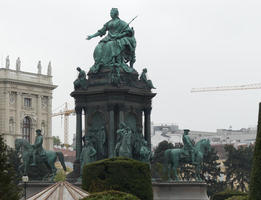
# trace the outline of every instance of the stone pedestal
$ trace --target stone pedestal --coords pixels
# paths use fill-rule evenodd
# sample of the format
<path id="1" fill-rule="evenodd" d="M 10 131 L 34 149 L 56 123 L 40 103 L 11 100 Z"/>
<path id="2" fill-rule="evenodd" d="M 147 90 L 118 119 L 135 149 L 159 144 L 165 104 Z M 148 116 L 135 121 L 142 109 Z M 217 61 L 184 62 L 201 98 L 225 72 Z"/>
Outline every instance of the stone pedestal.
<path id="1" fill-rule="evenodd" d="M 209 200 L 208 196 L 207 195 L 207 184 L 203 182 L 152 182 L 153 190 L 154 200 Z"/>
<path id="2" fill-rule="evenodd" d="M 83 143 L 82 142 L 82 136 L 87 136 L 92 140 L 92 136 L 91 134 L 93 130 L 99 130 L 103 128 L 105 132 L 105 142 L 102 147 L 104 148 L 101 154 L 100 149 L 101 145 L 95 141 L 91 141 L 93 145 L 97 152 L 96 158 L 97 160 L 114 157 L 115 155 L 115 148 L 117 141 L 117 137 L 116 132 L 119 127 L 119 123 L 124 122 L 131 129 L 133 133 L 140 133 L 147 142 L 149 148 L 151 148 L 151 134 L 150 130 L 151 118 L 151 109 L 152 99 L 156 94 L 151 92 L 151 89 L 147 88 L 145 83 L 138 79 L 138 74 L 134 69 L 133 72 L 127 73 L 121 70 L 119 76 L 120 78 L 116 84 L 113 78 L 114 77 L 112 69 L 106 69 L 106 68 L 95 74 L 88 74 L 88 79 L 86 79 L 86 87 L 77 89 L 70 94 L 75 100 L 76 122 L 76 159 L 75 163 L 79 163 Z M 78 165 L 74 165 L 74 176 L 79 177 L 80 173 L 79 169 L 75 168 Z M 94 136 L 99 138 L 99 133 Z M 134 154 L 133 158 L 137 159 Z M 81 132 L 85 129 L 84 133 Z"/>

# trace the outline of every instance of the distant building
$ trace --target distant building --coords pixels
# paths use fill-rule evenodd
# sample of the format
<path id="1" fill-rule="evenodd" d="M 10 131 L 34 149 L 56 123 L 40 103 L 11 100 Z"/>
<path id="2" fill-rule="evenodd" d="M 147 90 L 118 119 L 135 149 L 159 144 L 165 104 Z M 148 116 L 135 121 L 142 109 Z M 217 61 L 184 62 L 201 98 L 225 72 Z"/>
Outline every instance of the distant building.
<path id="1" fill-rule="evenodd" d="M 35 138 L 35 129 L 41 129 L 44 137 L 43 147 L 47 149 L 52 149 L 53 147 L 51 116 L 52 112 L 52 90 L 58 87 L 52 84 L 51 68 L 50 63 L 48 67 L 48 75 L 41 74 L 41 64 L 38 63 L 38 73 L 23 72 L 20 68 L 21 62 L 18 57 L 16 64 L 16 71 L 9 68 L 10 63 L 7 63 L 5 68 L 0 68 L 0 134 L 3 135 L 6 142 L 10 147 L 14 147 L 14 142 L 16 138 L 23 138 L 27 140 L 31 143 L 33 143 Z"/>
<path id="2" fill-rule="evenodd" d="M 257 130 L 256 128 L 243 128 L 238 130 L 226 129 L 219 129 L 215 132 L 197 131 L 191 130 L 189 134 L 192 140 L 196 141 L 197 142 L 202 139 L 209 139 L 211 143 L 211 145 L 217 145 L 232 144 L 236 147 L 242 145 L 249 145 L 254 143 L 256 138 Z M 151 139 L 152 141 L 152 147 L 154 148 L 161 142 L 165 140 L 170 142 L 174 144 L 182 143 L 183 130 L 180 130 L 177 125 L 171 127 L 171 125 L 163 124 L 162 125 L 158 125 L 154 126 L 153 127 L 152 129 L 154 133 Z"/>

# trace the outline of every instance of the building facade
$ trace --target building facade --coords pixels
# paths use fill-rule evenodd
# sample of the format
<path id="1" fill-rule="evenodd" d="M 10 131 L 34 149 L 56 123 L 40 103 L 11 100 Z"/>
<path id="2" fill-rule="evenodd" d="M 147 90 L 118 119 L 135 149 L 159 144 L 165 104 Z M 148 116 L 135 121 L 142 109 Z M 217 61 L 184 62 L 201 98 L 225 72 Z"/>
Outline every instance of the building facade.
<path id="1" fill-rule="evenodd" d="M 16 66 L 16 70 L 9 69 L 9 65 L 6 64 L 6 68 L 0 68 L 0 133 L 4 138 L 8 146 L 14 147 L 14 142 L 16 138 L 23 138 L 29 141 L 31 144 L 34 143 L 36 129 L 41 129 L 44 137 L 43 147 L 48 150 L 53 148 L 52 130 L 51 126 L 52 104 L 52 92 L 57 86 L 53 85 L 51 73 L 51 65 L 48 66 L 48 74 L 46 75 L 41 74 L 41 64 L 38 62 L 38 73 L 34 73 L 24 72 L 20 70 L 20 66 Z"/>

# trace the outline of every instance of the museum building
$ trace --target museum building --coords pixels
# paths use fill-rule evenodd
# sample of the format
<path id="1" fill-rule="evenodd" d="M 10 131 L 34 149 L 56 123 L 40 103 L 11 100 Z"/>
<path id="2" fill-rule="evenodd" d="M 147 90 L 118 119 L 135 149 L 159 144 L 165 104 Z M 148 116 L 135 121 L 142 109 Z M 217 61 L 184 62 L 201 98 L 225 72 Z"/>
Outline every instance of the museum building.
<path id="1" fill-rule="evenodd" d="M 49 63 L 48 68 L 47 75 L 41 74 L 42 68 L 40 60 L 37 66 L 38 72 L 36 73 L 25 72 L 20 70 L 21 64 L 19 57 L 16 61 L 16 70 L 9 69 L 10 65 L 9 56 L 6 60 L 5 68 L 0 68 L 0 133 L 4 138 L 8 146 L 14 147 L 15 138 L 23 138 L 29 141 L 31 144 L 34 143 L 36 129 L 41 129 L 44 138 L 43 147 L 48 150 L 53 149 L 52 128 L 51 118 L 52 110 L 52 92 L 57 86 L 52 84 L 51 67 L 51 63 Z"/>

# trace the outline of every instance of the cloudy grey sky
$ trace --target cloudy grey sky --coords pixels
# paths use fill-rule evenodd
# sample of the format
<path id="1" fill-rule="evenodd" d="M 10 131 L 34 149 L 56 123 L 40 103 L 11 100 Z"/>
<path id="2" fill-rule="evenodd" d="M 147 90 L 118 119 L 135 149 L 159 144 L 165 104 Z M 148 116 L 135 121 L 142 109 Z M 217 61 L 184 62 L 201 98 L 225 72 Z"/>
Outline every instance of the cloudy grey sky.
<path id="1" fill-rule="evenodd" d="M 255 126 L 257 121 L 258 105 L 261 99 L 261 90 L 234 91 L 205 93 L 190 93 L 190 88 L 199 87 L 248 84 L 261 82 L 260 78 L 261 58 L 261 0 L 133 0 L 129 1 L 115 0 L 96 1 L 78 0 L 0 0 L 0 58 L 2 67 L 6 56 L 10 54 L 11 66 L 15 64 L 15 59 L 20 56 L 22 63 L 22 70 L 36 73 L 38 60 L 42 61 L 44 73 L 46 73 L 48 61 L 52 60 L 53 72 L 53 83 L 59 86 L 54 91 L 53 108 L 60 107 L 66 100 L 72 107 L 74 103 L 69 94 L 73 89 L 72 81 L 78 76 L 75 69 L 78 65 L 88 71 L 93 62 L 92 53 L 100 38 L 95 38 L 90 41 L 85 40 L 86 35 L 94 33 L 99 29 L 110 19 L 109 12 L 112 7 L 117 7 L 120 12 L 120 18 L 127 22 L 138 14 L 138 18 L 131 24 L 135 30 L 137 45 L 137 61 L 134 66 L 140 73 L 143 67 L 147 67 L 149 77 L 157 88 L 155 91 L 157 95 L 153 102 L 152 121 L 156 123 L 176 123 L 182 128 L 188 128 L 193 130 L 214 131 L 218 128 L 227 128 L 231 125 L 235 130 L 244 127 Z M 53 135 L 58 135 L 63 139 L 63 129 L 61 125 L 61 121 L 59 117 L 53 120 Z M 70 138 L 75 128 L 74 117 L 70 118 Z"/>

